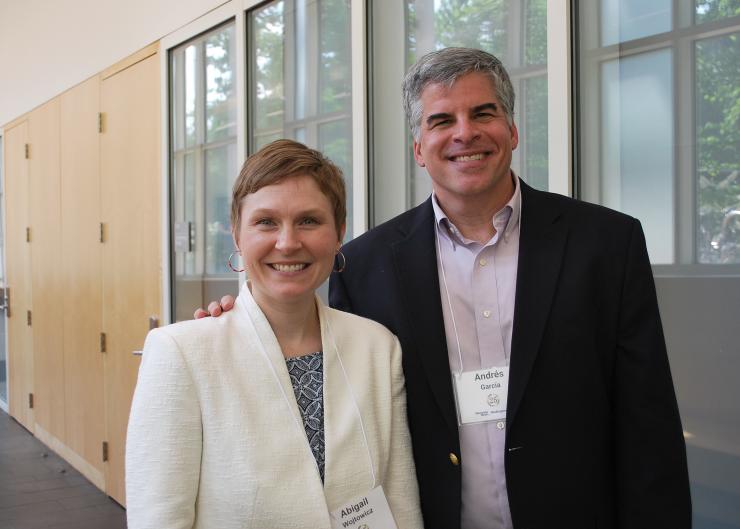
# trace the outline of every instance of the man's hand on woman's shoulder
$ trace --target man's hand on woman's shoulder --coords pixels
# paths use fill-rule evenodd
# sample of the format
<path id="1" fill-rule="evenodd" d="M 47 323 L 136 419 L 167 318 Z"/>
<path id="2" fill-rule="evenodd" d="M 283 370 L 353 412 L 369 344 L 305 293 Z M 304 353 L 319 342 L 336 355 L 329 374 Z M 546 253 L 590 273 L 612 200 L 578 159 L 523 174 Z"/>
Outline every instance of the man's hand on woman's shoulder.
<path id="1" fill-rule="evenodd" d="M 235 298 L 230 295 L 226 295 L 221 298 L 220 303 L 217 301 L 213 301 L 208 304 L 207 311 L 199 307 L 194 313 L 194 319 L 198 319 L 209 316 L 218 317 L 224 312 L 230 311 L 234 307 Z"/>

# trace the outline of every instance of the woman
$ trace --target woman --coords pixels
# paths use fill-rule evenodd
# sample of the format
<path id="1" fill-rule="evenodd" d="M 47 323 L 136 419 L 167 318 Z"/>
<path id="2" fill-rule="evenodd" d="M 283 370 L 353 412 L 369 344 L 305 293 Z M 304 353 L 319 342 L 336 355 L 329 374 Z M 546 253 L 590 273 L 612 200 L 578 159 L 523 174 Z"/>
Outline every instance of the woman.
<path id="1" fill-rule="evenodd" d="M 344 186 L 340 170 L 318 152 L 290 140 L 277 140 L 247 159 L 233 189 L 231 216 L 233 236 L 248 276 L 233 309 L 222 317 L 183 322 L 153 330 L 147 338 L 129 422 L 126 458 L 126 487 L 129 528 L 181 528 L 359 527 L 375 516 L 385 513 L 384 497 L 398 528 L 416 528 L 422 525 L 406 416 L 400 345 L 391 333 L 375 322 L 325 307 L 314 291 L 329 276 L 344 234 L 346 210 Z"/>

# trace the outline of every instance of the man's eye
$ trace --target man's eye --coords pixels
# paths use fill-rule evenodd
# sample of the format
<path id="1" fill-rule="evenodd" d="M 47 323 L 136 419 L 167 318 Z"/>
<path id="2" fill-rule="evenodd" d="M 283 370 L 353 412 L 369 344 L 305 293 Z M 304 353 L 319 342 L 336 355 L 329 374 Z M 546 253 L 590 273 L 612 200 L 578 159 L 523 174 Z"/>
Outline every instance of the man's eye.
<path id="1" fill-rule="evenodd" d="M 444 126 L 450 123 L 450 120 L 448 119 L 443 119 L 445 120 L 440 120 L 433 122 L 430 128 L 435 128 L 439 126 Z"/>
<path id="2" fill-rule="evenodd" d="M 255 224 L 259 226 L 272 226 L 275 224 L 273 220 L 268 218 L 265 218 L 257 220 Z"/>

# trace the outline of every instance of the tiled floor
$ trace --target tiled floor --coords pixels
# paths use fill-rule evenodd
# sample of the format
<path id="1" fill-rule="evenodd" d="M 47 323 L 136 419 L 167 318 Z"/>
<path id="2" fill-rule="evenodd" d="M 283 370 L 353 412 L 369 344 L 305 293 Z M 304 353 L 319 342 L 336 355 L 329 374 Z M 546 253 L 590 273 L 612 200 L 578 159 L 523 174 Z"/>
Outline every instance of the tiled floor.
<path id="1" fill-rule="evenodd" d="M 29 433 L 5 413 L 0 410 L 0 529 L 126 529 L 125 510 L 105 495 L 78 472 Z"/>

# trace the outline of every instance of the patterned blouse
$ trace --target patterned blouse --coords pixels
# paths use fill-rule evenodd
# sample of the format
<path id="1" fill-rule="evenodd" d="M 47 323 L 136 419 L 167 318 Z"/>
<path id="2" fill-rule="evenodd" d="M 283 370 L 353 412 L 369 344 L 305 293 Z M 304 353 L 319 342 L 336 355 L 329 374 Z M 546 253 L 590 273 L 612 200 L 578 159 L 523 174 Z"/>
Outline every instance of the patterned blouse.
<path id="1" fill-rule="evenodd" d="M 322 482 L 324 481 L 325 463 L 324 411 L 323 398 L 323 360 L 322 351 L 292 358 L 285 358 L 297 402 L 302 415 L 304 426 L 311 450 L 316 460 Z"/>

